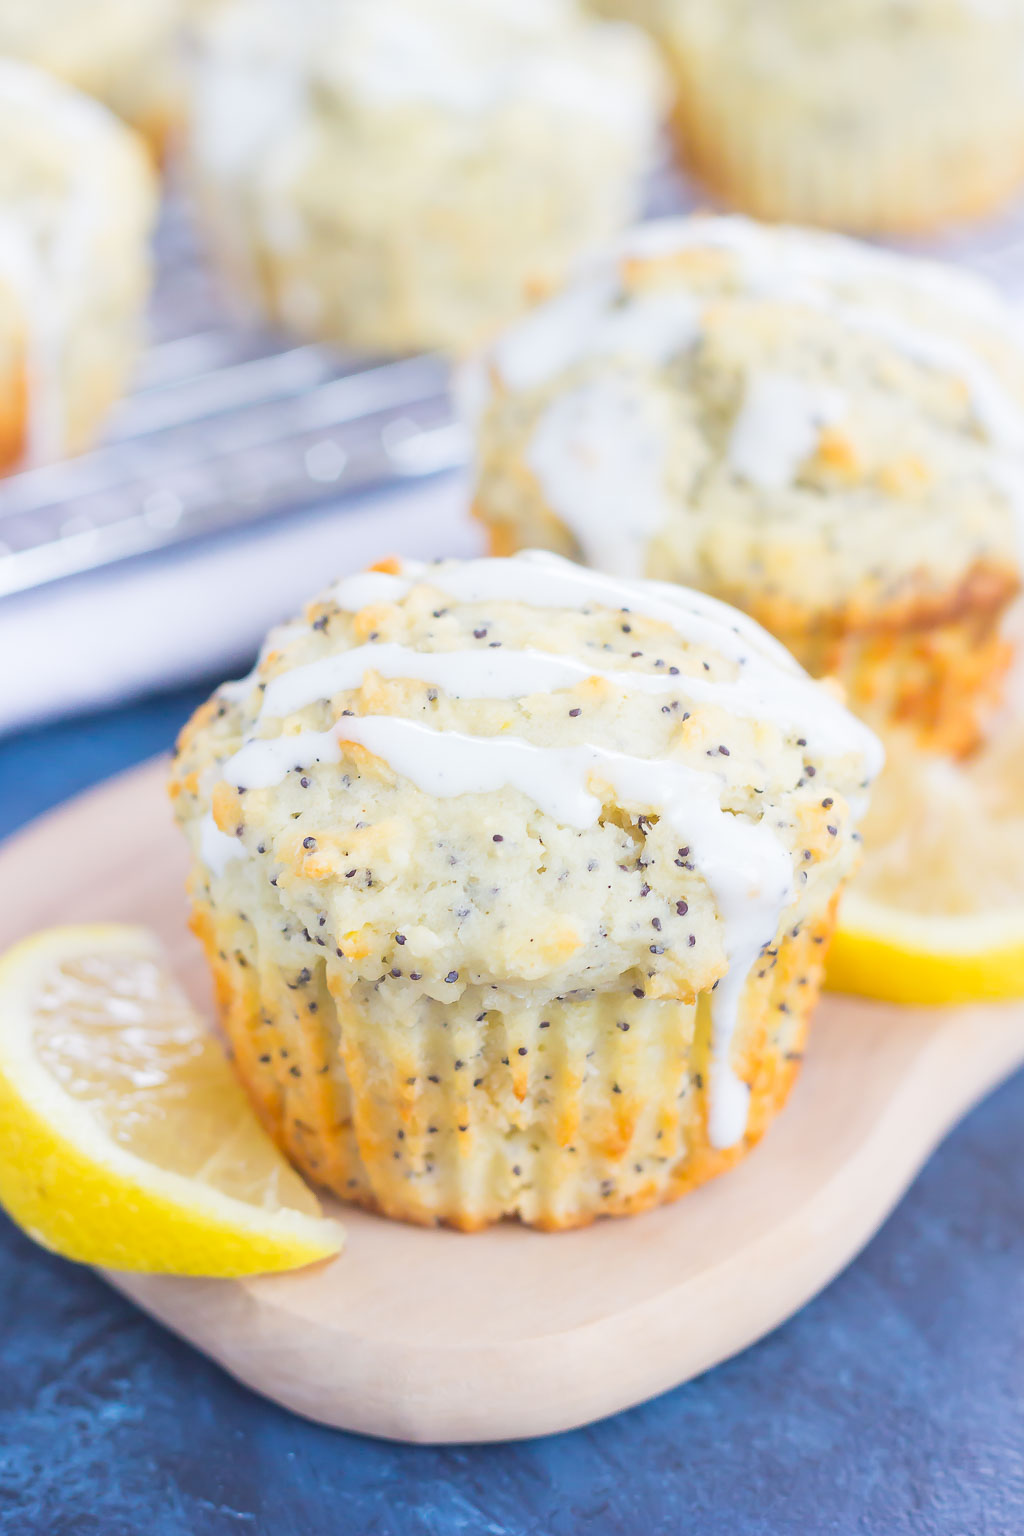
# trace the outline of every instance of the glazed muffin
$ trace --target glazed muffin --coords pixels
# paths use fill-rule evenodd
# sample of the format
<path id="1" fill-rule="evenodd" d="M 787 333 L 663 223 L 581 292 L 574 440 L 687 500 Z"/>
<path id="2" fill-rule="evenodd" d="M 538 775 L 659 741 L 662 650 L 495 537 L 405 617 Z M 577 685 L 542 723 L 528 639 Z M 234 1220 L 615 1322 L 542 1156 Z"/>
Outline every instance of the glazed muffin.
<path id="1" fill-rule="evenodd" d="M 384 567 L 343 581 L 311 604 L 303 621 L 272 635 L 255 674 L 218 692 L 182 733 L 171 790 L 191 847 L 194 927 L 206 950 L 238 1068 L 270 1130 L 304 1173 L 342 1196 L 395 1217 L 474 1228 L 510 1215 L 550 1229 L 643 1209 L 681 1194 L 740 1159 L 782 1105 L 798 1066 L 840 885 L 854 864 L 865 786 L 879 764 L 876 739 L 749 619 L 705 597 L 661 584 L 608 579 L 544 553 L 510 559 Z"/>
<path id="2" fill-rule="evenodd" d="M 101 105 L 26 64 L 0 58 L 0 471 L 51 460 L 86 447 L 121 390 L 136 356 L 142 312 L 149 288 L 148 237 L 155 204 L 154 174 L 141 141 Z"/>
<path id="3" fill-rule="evenodd" d="M 655 136 L 661 75 L 649 40 L 635 30 L 586 18 L 571 0 L 350 0 L 337 7 L 269 0 L 241 0 L 218 11 L 207 29 L 195 83 L 191 156 L 214 248 L 234 287 L 286 330 L 372 352 L 463 348 L 488 334 L 562 279 L 575 259 L 629 221 Z"/>
<path id="4" fill-rule="evenodd" d="M 611 571 L 635 573 L 695 585 L 743 608 L 779 637 L 813 675 L 840 675 L 855 708 L 876 725 L 906 725 L 927 745 L 956 753 L 969 749 L 998 694 L 1011 651 L 1000 624 L 1020 585 L 1020 524 L 1024 498 L 1024 357 L 1009 313 L 990 289 L 965 274 L 871 249 L 837 236 L 765 227 L 729 218 L 664 221 L 641 227 L 582 281 L 507 333 L 488 356 L 480 411 L 475 506 L 498 554 L 542 545 Z"/>
<path id="5" fill-rule="evenodd" d="M 180 0 L 61 0 L 4 0 L 0 7 L 0 55 L 20 59 L 46 70 L 101 101 L 143 133 L 158 149 L 181 109 L 181 86 L 177 48 Z"/>
<path id="6" fill-rule="evenodd" d="M 767 218 L 827 225 L 857 231 L 918 231 L 989 212 L 1005 202 L 1024 179 L 1024 100 L 1020 61 L 1024 54 L 1024 3 L 1014 0 L 663 0 L 660 31 L 676 90 L 675 119 L 682 156 L 712 190 L 746 211 Z"/>

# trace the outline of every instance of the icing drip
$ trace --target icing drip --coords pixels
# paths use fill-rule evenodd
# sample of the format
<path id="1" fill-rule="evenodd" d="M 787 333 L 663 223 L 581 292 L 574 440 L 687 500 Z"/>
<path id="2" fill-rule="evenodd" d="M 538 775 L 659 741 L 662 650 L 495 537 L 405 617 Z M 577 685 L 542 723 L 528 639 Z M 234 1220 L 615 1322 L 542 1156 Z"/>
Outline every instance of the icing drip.
<path id="1" fill-rule="evenodd" d="M 822 427 L 834 423 L 846 413 L 846 399 L 840 391 L 780 372 L 767 371 L 755 374 L 749 382 L 744 403 L 734 423 L 728 447 L 728 461 L 735 472 L 752 484 L 769 491 L 781 490 L 792 484 L 801 465 L 817 448 Z"/>
<path id="2" fill-rule="evenodd" d="M 622 579 L 606 573 L 588 569 L 544 551 L 526 551 L 512 558 L 471 560 L 449 565 L 426 566 L 407 563 L 402 568 L 408 576 L 438 588 L 459 601 L 469 603 L 503 601 L 523 603 L 533 607 L 583 610 L 596 606 L 637 613 L 663 623 L 691 643 L 708 645 L 739 661 L 750 647 L 758 650 L 782 668 L 805 676 L 789 652 L 753 620 L 712 596 L 668 583 Z"/>
<path id="3" fill-rule="evenodd" d="M 625 375 L 598 378 L 555 400 L 539 420 L 526 459 L 539 480 L 546 502 L 575 536 L 588 562 L 599 569 L 642 576 L 647 543 L 664 525 L 672 509 L 665 485 L 670 426 L 668 403 Z"/>
<path id="4" fill-rule="evenodd" d="M 453 698 L 515 699 L 573 685 L 595 674 L 587 665 L 538 651 L 477 651 L 421 652 L 393 643 L 363 645 L 288 671 L 268 683 L 259 719 L 285 716 L 311 703 L 341 692 L 360 688 L 368 672 L 390 679 L 408 679 L 439 685 Z M 638 676 L 638 684 L 653 683 L 658 691 L 673 680 Z M 632 680 L 632 674 L 623 673 L 624 683 Z M 611 678 L 616 674 L 599 674 Z"/>
<path id="5" fill-rule="evenodd" d="M 345 612 L 356 612 L 365 607 L 380 603 L 392 603 L 400 601 L 409 591 L 411 583 L 403 577 L 385 572 L 371 570 L 349 576 L 338 582 L 326 595 L 326 599 Z"/>
<path id="6" fill-rule="evenodd" d="M 222 876 L 228 864 L 244 857 L 245 849 L 239 840 L 224 833 L 218 828 L 211 814 L 206 814 L 200 823 L 199 842 L 199 852 L 204 863 L 215 876 Z"/>
<path id="7" fill-rule="evenodd" d="M 624 357 L 663 363 L 692 346 L 699 339 L 701 307 L 697 299 L 686 291 L 668 290 L 620 296 L 618 282 L 609 274 L 600 274 L 564 292 L 511 329 L 494 349 L 500 376 L 514 389 L 536 388 L 577 362 L 594 357 Z"/>
<path id="8" fill-rule="evenodd" d="M 335 764 L 340 761 L 341 755 L 336 728 L 323 732 L 306 731 L 264 740 L 251 740 L 223 764 L 223 775 L 226 781 L 241 789 L 265 789 L 279 784 L 291 769 L 324 763 Z"/>
<path id="9" fill-rule="evenodd" d="M 502 650 L 421 652 L 393 643 L 377 643 L 360 646 L 287 671 L 267 684 L 259 720 L 286 716 L 312 703 L 361 687 L 369 671 L 390 679 L 410 679 L 439 686 L 452 698 L 515 699 L 575 686 L 596 677 L 627 694 L 675 695 L 686 700 L 716 705 L 741 718 L 774 723 L 783 731 L 802 732 L 815 753 L 840 756 L 855 751 L 873 763 L 877 755 L 877 739 L 824 689 L 816 689 L 805 676 L 781 673 L 753 654 L 734 680 L 716 681 L 701 675 L 619 669 L 604 670 L 577 659 L 534 650 Z"/>
<path id="10" fill-rule="evenodd" d="M 733 1071 L 730 1059 L 743 988 L 758 954 L 776 935 L 783 908 L 793 895 L 790 856 L 769 828 L 721 809 L 719 777 L 669 760 L 644 760 L 594 746 L 540 747 L 519 738 L 481 738 L 457 732 L 436 732 L 414 722 L 389 716 L 344 718 L 330 731 L 249 742 L 223 766 L 226 780 L 246 789 L 272 787 L 293 767 L 340 760 L 343 741 L 360 744 L 426 793 L 441 798 L 514 789 L 558 821 L 583 830 L 597 823 L 603 805 L 595 787 L 605 783 L 640 813 L 653 811 L 668 818 L 713 893 L 720 918 L 729 970 L 712 995 L 712 1057 L 709 1134 L 713 1146 L 725 1148 L 741 1140 L 746 1126 L 749 1091 Z"/>
<path id="11" fill-rule="evenodd" d="M 302 621 L 296 620 L 277 626 L 271 630 L 261 648 L 256 662 L 251 671 L 241 678 L 222 683 L 217 691 L 222 698 L 235 702 L 243 702 L 258 682 L 261 668 L 270 654 L 283 648 L 293 638 L 301 634 L 308 633 L 309 626 Z"/>

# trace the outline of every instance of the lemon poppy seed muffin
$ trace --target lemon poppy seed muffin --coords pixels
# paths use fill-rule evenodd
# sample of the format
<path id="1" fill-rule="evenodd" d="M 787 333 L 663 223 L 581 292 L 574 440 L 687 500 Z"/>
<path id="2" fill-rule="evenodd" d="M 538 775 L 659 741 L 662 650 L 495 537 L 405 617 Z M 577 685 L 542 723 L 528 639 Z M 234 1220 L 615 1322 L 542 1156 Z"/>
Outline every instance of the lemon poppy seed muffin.
<path id="1" fill-rule="evenodd" d="M 757 1139 L 785 1099 L 802 1049 L 838 890 L 856 860 L 856 825 L 878 758 L 877 740 L 759 628 L 727 606 L 674 587 L 602 577 L 548 554 L 509 559 L 398 565 L 345 579 L 310 605 L 304 619 L 271 635 L 255 673 L 218 691 L 182 734 L 170 789 L 193 853 L 192 907 L 238 1067 L 273 1134 L 310 1178 L 389 1216 L 475 1228 L 509 1215 L 543 1227 L 565 1227 L 667 1201 L 732 1164 Z"/>
<path id="2" fill-rule="evenodd" d="M 640 31 L 586 17 L 572 0 L 356 0 L 327 5 L 315 0 L 239 0 L 216 11 L 205 33 L 194 91 L 192 158 L 214 249 L 235 287 L 277 324 L 299 334 L 375 352 L 464 348 L 480 340 L 562 279 L 578 255 L 623 227 L 633 215 L 657 127 L 661 77 L 652 46 Z"/>
<path id="3" fill-rule="evenodd" d="M 158 149 L 181 110 L 181 85 L 177 52 L 181 0 L 32 0 L 2 0 L 0 7 L 0 56 L 15 58 L 40 67 L 99 100 L 141 132 Z"/>
<path id="4" fill-rule="evenodd" d="M 26 64 L 0 58 L 0 471 L 50 460 L 85 447 L 122 389 L 137 352 L 141 317 L 149 286 L 148 236 L 155 206 L 154 173 L 140 140 L 101 105 Z"/>
<path id="5" fill-rule="evenodd" d="M 989 212 L 1007 200 L 1024 179 L 1024 100 L 1020 61 L 1024 54 L 1024 4 L 1019 0 L 662 0 L 659 31 L 676 90 L 675 118 L 682 155 L 711 188 L 745 211 L 768 218 L 820 224 L 863 232 L 922 230 Z"/>
<path id="6" fill-rule="evenodd" d="M 737 218 L 662 221 L 639 228 L 577 284 L 506 333 L 485 361 L 479 420 L 475 504 L 498 554 L 541 545 L 608 569 L 695 585 L 743 608 L 779 637 L 814 675 L 839 674 L 856 709 L 877 725 L 906 725 L 925 744 L 956 753 L 969 749 L 998 693 L 1011 650 L 1001 631 L 1002 616 L 1020 588 L 1024 356 L 1010 313 L 986 286 L 963 273 L 871 249 L 836 235 L 763 227 Z"/>

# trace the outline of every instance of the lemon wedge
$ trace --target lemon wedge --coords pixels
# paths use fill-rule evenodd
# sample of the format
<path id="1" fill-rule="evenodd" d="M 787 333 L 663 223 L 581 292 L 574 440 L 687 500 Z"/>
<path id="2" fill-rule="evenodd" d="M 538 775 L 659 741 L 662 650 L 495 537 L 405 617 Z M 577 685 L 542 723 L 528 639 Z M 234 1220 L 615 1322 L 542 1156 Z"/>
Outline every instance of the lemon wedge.
<path id="1" fill-rule="evenodd" d="M 1005 729 L 965 764 L 923 755 L 905 746 L 892 748 L 863 828 L 865 855 L 863 866 L 842 899 L 837 933 L 829 957 L 825 983 L 830 989 L 908 1004 L 943 1005 L 1024 997 L 1024 726 Z"/>
<path id="2" fill-rule="evenodd" d="M 171 978 L 157 939 L 145 929 L 116 924 L 53 929 L 26 940 L 0 959 L 0 1202 L 30 1237 L 68 1258 L 116 1269 L 207 1276 L 234 1276 L 295 1268 L 334 1254 L 342 1247 L 342 1229 L 321 1215 L 319 1203 L 261 1128 L 219 1045 Z"/>

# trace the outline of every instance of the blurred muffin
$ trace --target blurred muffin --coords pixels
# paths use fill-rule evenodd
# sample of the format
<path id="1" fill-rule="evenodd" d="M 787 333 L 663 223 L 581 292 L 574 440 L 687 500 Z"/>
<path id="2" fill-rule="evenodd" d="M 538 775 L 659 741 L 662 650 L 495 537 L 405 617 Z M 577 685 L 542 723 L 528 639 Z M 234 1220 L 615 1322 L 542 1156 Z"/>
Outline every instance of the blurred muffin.
<path id="1" fill-rule="evenodd" d="M 588 277 L 509 331 L 492 351 L 479 431 L 475 511 L 490 529 L 494 553 L 544 545 L 607 570 L 655 576 L 700 587 L 744 608 L 781 639 L 814 675 L 839 674 L 855 708 L 876 724 L 906 722 L 926 744 L 957 753 L 971 746 L 1011 656 L 1000 621 L 1020 585 L 1020 521 L 1024 504 L 1024 358 L 1008 311 L 988 288 L 965 274 L 858 245 L 838 236 L 764 227 L 731 218 L 663 221 L 640 227 Z"/>
<path id="2" fill-rule="evenodd" d="M 475 1228 L 508 1215 L 553 1229 L 670 1200 L 738 1160 L 782 1105 L 797 1068 L 839 887 L 856 859 L 856 824 L 878 742 L 748 619 L 704 596 L 652 583 L 611 580 L 545 554 L 509 559 L 387 567 L 344 580 L 311 605 L 303 622 L 273 634 L 256 673 L 217 692 L 182 734 L 171 791 L 192 849 L 194 926 L 206 949 L 238 1068 L 272 1132 L 306 1174 L 344 1196 L 394 1217 Z"/>
<path id="3" fill-rule="evenodd" d="M 588 8 L 594 13 L 609 19 L 624 20 L 656 32 L 661 24 L 668 0 L 587 0 Z"/>
<path id="4" fill-rule="evenodd" d="M 649 40 L 632 29 L 589 19 L 569 0 L 353 0 L 341 6 L 279 0 L 239 0 L 217 12 L 206 31 L 194 92 L 192 155 L 213 244 L 234 284 L 285 329 L 369 351 L 391 352 L 436 347 L 460 349 L 488 334 L 562 279 L 577 256 L 615 231 L 632 215 L 656 130 L 660 75 Z"/>
<path id="5" fill-rule="evenodd" d="M 712 0 L 663 0 L 660 32 L 676 88 L 676 124 L 683 157 L 713 190 L 742 209 L 760 216 L 865 231 L 916 231 L 987 213 L 1007 200 L 1024 178 L 1024 7 L 1019 0 Z"/>
<path id="6" fill-rule="evenodd" d="M 123 387 L 137 352 L 141 317 L 149 286 L 148 236 L 155 205 L 154 175 L 142 142 L 102 106 L 28 65 L 0 59 L 0 471 L 51 460 L 86 447 Z"/>
<path id="7" fill-rule="evenodd" d="M 21 59 L 43 68 L 98 99 L 139 130 L 158 148 L 181 109 L 181 86 L 177 53 L 180 0 L 40 0 L 2 0 L 0 7 L 0 55 Z"/>

